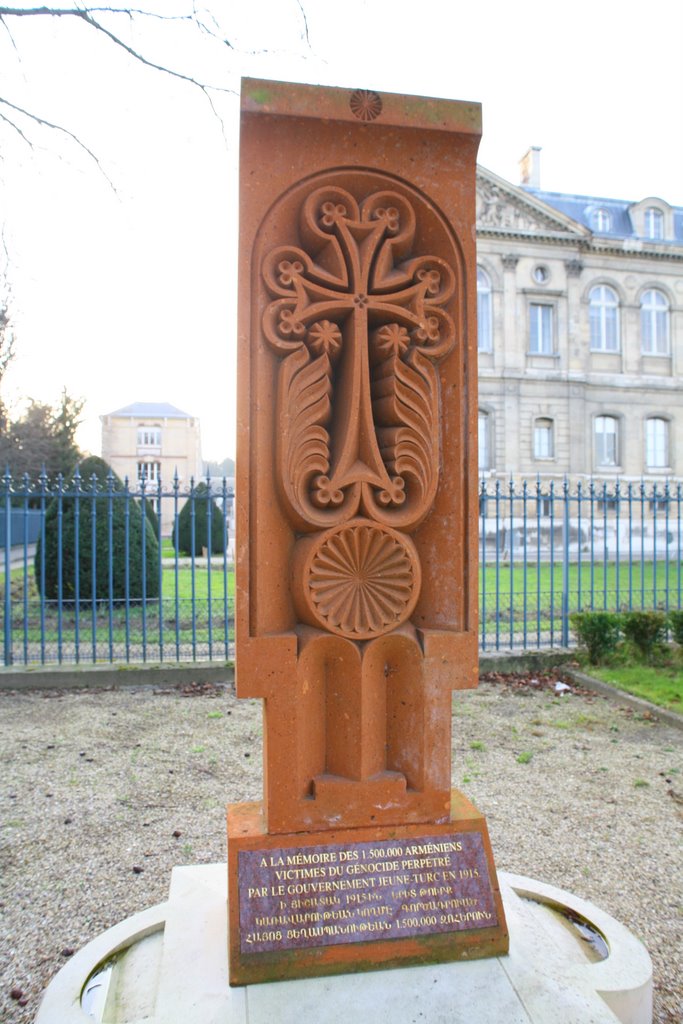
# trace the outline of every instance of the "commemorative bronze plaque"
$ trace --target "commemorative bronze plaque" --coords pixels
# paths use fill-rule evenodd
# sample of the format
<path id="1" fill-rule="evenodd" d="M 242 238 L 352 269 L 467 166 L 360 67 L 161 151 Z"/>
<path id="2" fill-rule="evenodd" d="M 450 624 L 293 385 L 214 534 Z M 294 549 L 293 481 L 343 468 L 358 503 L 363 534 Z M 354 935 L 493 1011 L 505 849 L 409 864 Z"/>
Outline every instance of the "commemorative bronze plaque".
<path id="1" fill-rule="evenodd" d="M 479 105 L 372 92 L 244 80 L 241 119 L 236 594 L 236 685 L 238 695 L 264 701 L 264 803 L 234 804 L 228 810 L 230 984 L 493 955 L 507 950 L 507 933 L 485 819 L 451 784 L 451 703 L 453 691 L 477 684 L 477 534 L 475 169 L 480 130 Z"/>
<path id="2" fill-rule="evenodd" d="M 242 954 L 366 941 L 374 938 L 395 939 L 410 936 L 490 927 L 498 923 L 481 834 L 477 832 L 427 836 L 414 840 L 389 840 L 351 844 L 245 851 L 239 852 L 240 941 Z"/>

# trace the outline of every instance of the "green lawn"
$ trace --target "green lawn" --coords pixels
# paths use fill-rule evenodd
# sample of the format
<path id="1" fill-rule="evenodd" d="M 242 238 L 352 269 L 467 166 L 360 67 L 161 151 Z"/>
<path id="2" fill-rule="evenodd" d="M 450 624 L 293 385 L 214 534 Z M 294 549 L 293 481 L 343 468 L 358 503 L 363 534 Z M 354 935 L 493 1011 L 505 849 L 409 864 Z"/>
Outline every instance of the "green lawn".
<path id="1" fill-rule="evenodd" d="M 110 630 L 115 640 L 147 632 L 151 639 L 170 632 L 175 640 L 188 634 L 193 640 L 208 633 L 210 620 L 212 633 L 224 630 L 226 591 L 229 617 L 233 617 L 234 571 L 231 565 L 225 577 L 222 565 L 188 567 L 163 566 L 161 609 L 159 599 L 149 601 L 144 609 L 132 603 L 127 611 L 121 604 L 110 609 L 106 601 L 99 603 L 94 627 L 98 638 L 107 637 Z M 486 643 L 499 642 L 544 642 L 551 633 L 558 639 L 562 628 L 563 596 L 562 592 L 563 566 L 559 563 L 527 564 L 526 583 L 523 563 L 501 563 L 496 571 L 495 565 L 486 565 L 479 573 L 481 627 Z M 595 564 L 592 571 L 589 563 L 569 565 L 568 610 L 622 610 L 631 608 L 681 607 L 683 584 L 679 563 L 651 562 Z M 15 642 L 35 643 L 60 634 L 70 639 L 78 629 L 79 642 L 86 643 L 92 631 L 92 609 L 84 603 L 76 620 L 74 609 L 65 607 L 60 618 L 55 606 L 47 606 L 42 617 L 33 575 L 33 565 L 28 566 L 28 614 L 25 618 L 23 565 L 12 570 L 12 614 Z M 164 540 L 163 557 L 173 553 L 169 542 Z M 4 593 L 4 574 L 0 574 L 0 593 Z M 0 615 L 0 633 L 5 625 Z M 195 607 L 194 636 L 192 613 Z"/>
<path id="2" fill-rule="evenodd" d="M 680 663 L 668 666 L 647 666 L 642 664 L 616 667 L 588 666 L 588 673 L 617 688 L 679 713 L 683 713 L 683 667 Z"/>
<path id="3" fill-rule="evenodd" d="M 210 572 L 206 566 L 196 567 L 193 574 L 191 567 L 179 566 L 176 574 L 175 566 L 163 567 L 162 582 L 162 595 L 164 599 L 174 600 L 177 592 L 179 601 L 191 600 L 194 591 L 195 599 L 204 601 L 208 597 L 210 577 L 212 600 L 223 596 L 226 581 L 228 600 L 234 598 L 234 569 L 229 566 L 225 582 L 222 567 L 211 566 Z M 22 567 L 16 567 L 11 572 L 13 604 L 22 603 L 24 595 L 24 576 Z M 29 565 L 28 580 L 28 597 L 30 601 L 38 600 L 38 593 L 35 585 L 32 567 Z M 4 573 L 0 573 L 0 591 L 4 596 L 5 577 Z"/>
<path id="4" fill-rule="evenodd" d="M 234 572 L 231 568 L 225 577 L 221 567 L 196 567 L 193 574 L 191 567 L 163 568 L 162 583 L 162 599 L 151 599 L 144 604 L 133 602 L 127 607 L 118 601 L 110 607 L 106 600 L 97 602 L 96 610 L 85 600 L 78 610 L 66 604 L 61 611 L 51 602 L 42 610 L 31 567 L 27 576 L 28 586 L 25 591 L 22 567 L 12 571 L 12 628 L 15 657 L 34 659 L 38 650 L 47 651 L 48 661 L 62 650 L 69 659 L 77 644 L 83 658 L 89 658 L 94 646 L 98 657 L 127 657 L 131 647 L 139 649 L 144 642 L 152 653 L 162 646 L 166 652 L 183 645 L 185 657 L 188 649 L 220 653 L 231 638 L 234 595 Z M 4 618 L 0 615 L 0 638 L 4 633 Z M 4 587 L 4 579 L 0 579 L 0 588 Z"/>
<path id="5" fill-rule="evenodd" d="M 206 567 L 196 568 L 193 575 L 191 568 L 179 567 L 177 571 L 177 588 L 176 584 L 176 571 L 174 567 L 164 567 L 162 578 L 162 594 L 164 599 L 174 600 L 177 592 L 178 600 L 191 600 L 194 588 L 195 599 L 208 599 L 210 579 L 212 601 L 223 596 L 226 582 L 222 567 L 211 567 L 210 572 Z M 232 600 L 234 596 L 234 570 L 229 567 L 227 575 L 227 589 L 228 599 Z"/>
<path id="6" fill-rule="evenodd" d="M 634 608 L 655 606 L 665 602 L 667 590 L 671 606 L 677 606 L 679 593 L 683 597 L 683 569 L 678 561 L 669 560 L 668 565 L 665 561 L 647 562 L 594 563 L 593 572 L 589 563 L 569 563 L 568 582 L 571 610 L 577 610 L 580 602 L 584 609 L 616 609 L 632 604 Z M 537 602 L 543 607 L 550 608 L 551 593 L 557 601 L 561 598 L 563 581 L 563 567 L 561 563 L 528 563 L 525 570 L 523 563 L 500 562 L 498 569 L 492 563 L 479 568 L 479 587 L 480 599 L 486 598 L 487 609 L 499 593 L 501 602 L 509 602 L 511 595 L 516 603 L 523 602 L 525 593 L 528 603 Z"/>

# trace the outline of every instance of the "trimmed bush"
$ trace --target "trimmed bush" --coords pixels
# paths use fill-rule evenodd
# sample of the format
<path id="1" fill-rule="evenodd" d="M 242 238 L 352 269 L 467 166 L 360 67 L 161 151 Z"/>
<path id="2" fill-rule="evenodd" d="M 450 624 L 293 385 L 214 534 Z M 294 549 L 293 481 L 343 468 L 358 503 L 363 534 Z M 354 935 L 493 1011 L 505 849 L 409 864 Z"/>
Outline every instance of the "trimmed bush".
<path id="1" fill-rule="evenodd" d="M 631 611 L 622 614 L 622 630 L 625 637 L 637 650 L 645 660 L 650 660 L 656 651 L 664 642 L 666 637 L 667 617 L 665 613 L 660 611 Z"/>
<path id="2" fill-rule="evenodd" d="M 616 649 L 620 635 L 620 615 L 603 611 L 593 611 L 591 612 L 578 612 L 571 615 L 570 620 L 571 626 L 580 645 L 586 649 L 591 664 L 597 664 L 610 654 Z"/>
<path id="3" fill-rule="evenodd" d="M 683 610 L 671 610 L 668 615 L 668 621 L 671 634 L 674 640 L 678 645 L 683 646 Z"/>
<path id="4" fill-rule="evenodd" d="M 192 535 L 194 522 L 194 556 L 201 556 L 204 548 L 209 554 L 224 553 L 227 532 L 224 528 L 224 517 L 220 507 L 210 494 L 209 489 L 205 483 L 200 483 L 194 489 L 181 510 L 173 531 L 173 542 L 177 553 L 188 556 L 193 555 L 193 540 Z M 211 526 L 209 539 L 208 516 L 209 504 L 211 508 Z"/>
<path id="5" fill-rule="evenodd" d="M 157 542 L 160 542 L 160 527 L 159 518 L 154 508 L 154 504 L 149 498 L 145 498 L 144 501 L 145 515 L 151 527 Z"/>
<path id="6" fill-rule="evenodd" d="M 157 598 L 159 593 L 158 564 L 158 544 L 153 531 L 138 502 L 124 497 L 124 485 L 101 458 L 89 457 L 79 465 L 81 496 L 77 499 L 73 494 L 75 487 L 73 477 L 63 486 L 67 496 L 51 499 L 45 517 L 45 574 L 42 578 L 42 538 L 38 542 L 34 565 L 37 588 L 49 601 L 59 599 L 58 547 L 60 538 L 59 515 L 61 506 L 62 598 L 65 603 L 76 600 L 76 509 L 78 509 L 78 596 L 81 603 L 110 599 L 109 565 L 112 564 L 111 597 L 118 602 L 126 599 L 126 576 L 129 584 L 128 595 L 132 602 L 143 598 L 142 554 L 143 530 L 146 562 L 145 596 L 149 599 Z M 128 572 L 126 572 L 126 538 L 128 549 Z M 110 486 L 113 497 L 107 497 Z M 95 535 L 93 544 L 93 522 Z"/>

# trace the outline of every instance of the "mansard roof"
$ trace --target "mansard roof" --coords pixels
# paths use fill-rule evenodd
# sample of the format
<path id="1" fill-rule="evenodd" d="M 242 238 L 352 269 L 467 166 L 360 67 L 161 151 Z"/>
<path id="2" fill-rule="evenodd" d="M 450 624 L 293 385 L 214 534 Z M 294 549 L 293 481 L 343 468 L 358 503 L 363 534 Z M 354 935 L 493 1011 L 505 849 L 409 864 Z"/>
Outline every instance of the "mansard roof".
<path id="1" fill-rule="evenodd" d="M 675 207 L 656 197 L 645 198 L 637 202 L 594 196 L 585 196 L 546 191 L 532 186 L 516 186 L 479 165 L 477 169 L 477 233 L 479 238 L 517 239 L 545 241 L 586 250 L 627 254 L 645 254 L 654 258 L 683 259 L 683 207 Z M 658 210 L 664 217 L 664 238 L 653 238 L 643 232 L 645 212 L 651 207 Z M 599 210 L 608 217 L 595 217 Z"/>
<path id="2" fill-rule="evenodd" d="M 592 217 L 597 210 L 604 210 L 610 215 L 610 224 L 609 228 L 595 232 L 606 237 L 625 239 L 642 237 L 637 234 L 631 216 L 631 209 L 640 204 L 635 201 L 630 201 L 604 197 L 567 194 L 547 191 L 527 186 L 520 186 L 520 190 L 548 205 L 580 224 L 590 229 L 593 227 Z M 683 244 L 683 207 L 670 207 L 673 213 L 674 237 L 657 240 L 662 243 Z"/>

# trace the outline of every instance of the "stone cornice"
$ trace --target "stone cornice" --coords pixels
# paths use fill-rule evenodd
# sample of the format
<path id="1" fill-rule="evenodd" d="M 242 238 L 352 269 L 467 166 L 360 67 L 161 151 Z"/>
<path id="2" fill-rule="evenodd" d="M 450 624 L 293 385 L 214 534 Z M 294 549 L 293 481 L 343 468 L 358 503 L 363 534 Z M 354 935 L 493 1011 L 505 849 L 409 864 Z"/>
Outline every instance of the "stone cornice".
<path id="1" fill-rule="evenodd" d="M 564 247 L 572 246 L 584 255 L 594 254 L 615 256 L 634 259 L 643 258 L 648 260 L 680 262 L 683 258 L 683 246 L 656 247 L 652 246 L 637 247 L 628 245 L 628 240 L 618 239 L 611 241 L 601 239 L 582 238 L 566 233 L 537 233 L 512 229 L 502 229 L 484 228 L 477 226 L 477 238 L 504 241 L 518 240 L 525 243 L 549 243 Z"/>
<path id="2" fill-rule="evenodd" d="M 596 253 L 607 253 L 624 257 L 653 259 L 660 261 L 670 260 L 677 261 L 683 260 L 683 246 L 677 245 L 671 245 L 666 247 L 643 243 L 629 239 L 608 240 L 602 238 L 593 240 L 589 246 L 589 250 Z"/>
<path id="3" fill-rule="evenodd" d="M 568 232 L 559 232 L 545 231 L 535 232 L 512 228 L 501 228 L 483 227 L 477 224 L 477 237 L 485 237 L 507 239 L 519 239 L 530 242 L 552 242 L 584 247 L 589 244 L 589 240 Z"/>

